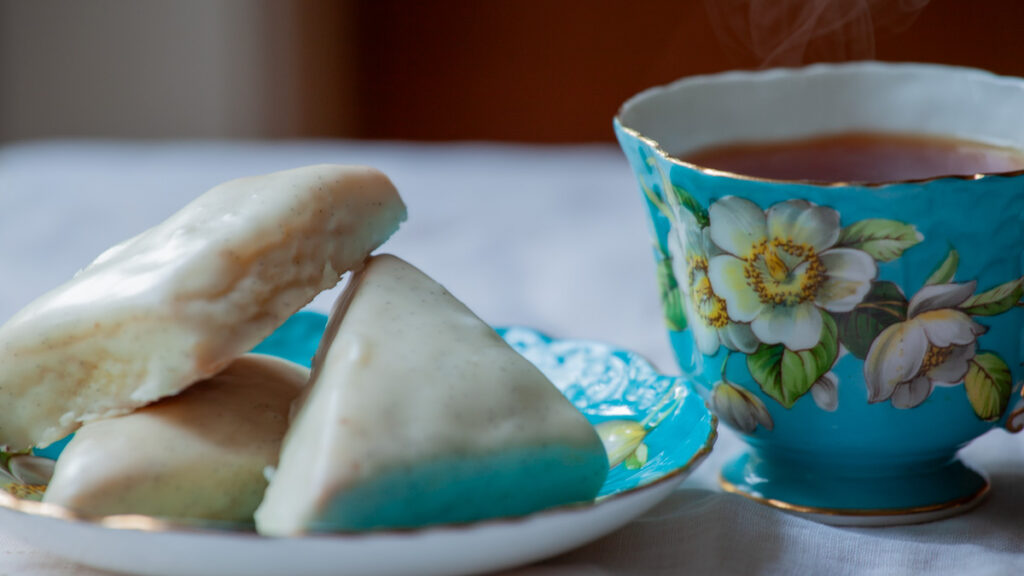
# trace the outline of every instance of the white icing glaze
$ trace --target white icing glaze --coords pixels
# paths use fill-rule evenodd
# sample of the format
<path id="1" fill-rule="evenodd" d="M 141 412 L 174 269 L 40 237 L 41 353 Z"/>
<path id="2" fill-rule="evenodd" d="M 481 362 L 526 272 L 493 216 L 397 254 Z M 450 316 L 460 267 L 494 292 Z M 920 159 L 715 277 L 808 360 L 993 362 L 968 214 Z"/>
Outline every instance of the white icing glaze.
<path id="1" fill-rule="evenodd" d="M 516 353 L 488 326 L 438 284 L 407 263 L 388 254 L 371 258 L 339 299 L 314 363 L 313 376 L 299 403 L 282 449 L 280 465 L 256 514 L 257 530 L 270 535 L 296 535 L 308 530 L 335 498 L 343 497 L 346 490 L 390 472 L 436 462 L 467 460 L 512 451 L 528 454 L 532 448 L 555 445 L 568 446 L 598 453 L 601 478 L 608 466 L 599 440 L 589 423 L 535 367 Z"/>
<path id="2" fill-rule="evenodd" d="M 286 429 L 289 406 L 308 379 L 309 371 L 301 366 L 269 356 L 245 355 L 211 378 L 193 385 L 179 395 L 162 400 L 124 416 L 91 422 L 81 427 L 61 455 L 43 500 L 93 515 L 134 514 L 230 521 L 249 521 L 265 490 L 264 468 L 275 464 Z"/>
<path id="3" fill-rule="evenodd" d="M 255 345 L 321 291 L 335 285 L 343 272 L 359 266 L 371 251 L 389 237 L 405 217 L 405 207 L 386 175 L 367 167 L 320 165 L 231 181 L 214 188 L 159 225 L 105 252 L 66 284 L 37 299 L 0 328 L 0 406 L 0 443 L 16 448 L 49 444 L 74 430 L 82 421 L 128 412 L 153 400 L 179 392 L 190 384 L 215 373 Z"/>

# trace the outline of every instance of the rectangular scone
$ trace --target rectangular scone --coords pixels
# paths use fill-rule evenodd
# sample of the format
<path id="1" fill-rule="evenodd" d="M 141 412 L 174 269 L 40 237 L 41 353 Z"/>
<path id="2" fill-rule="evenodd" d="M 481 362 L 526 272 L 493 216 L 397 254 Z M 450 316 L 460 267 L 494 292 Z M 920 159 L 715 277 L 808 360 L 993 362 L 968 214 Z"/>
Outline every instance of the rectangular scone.
<path id="1" fill-rule="evenodd" d="M 394 232 L 406 215 L 405 207 L 388 177 L 370 167 L 318 165 L 227 182 L 215 187 L 154 228 L 109 249 L 67 283 L 35 300 L 0 328 L 0 444 L 15 449 L 46 445 L 72 432 L 84 421 L 123 413 L 178 392 L 197 381 L 211 376 L 254 346 L 323 290 L 334 286 L 345 271 L 361 266 L 365 258 Z"/>

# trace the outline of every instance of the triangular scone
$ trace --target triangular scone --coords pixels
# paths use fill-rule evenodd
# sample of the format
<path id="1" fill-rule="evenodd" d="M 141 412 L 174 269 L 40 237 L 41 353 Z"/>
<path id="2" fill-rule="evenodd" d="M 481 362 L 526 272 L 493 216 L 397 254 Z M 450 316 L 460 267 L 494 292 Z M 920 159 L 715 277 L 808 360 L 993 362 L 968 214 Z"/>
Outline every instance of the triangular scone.
<path id="1" fill-rule="evenodd" d="M 429 524 L 467 522 L 485 518 L 529 513 L 546 507 L 594 499 L 607 473 L 608 461 L 599 438 L 584 416 L 534 367 L 441 286 L 409 264 L 390 255 L 373 257 L 340 297 L 316 357 L 310 384 L 297 403 L 278 466 L 255 518 L 259 533 L 284 536 L 313 532 L 411 527 Z"/>
<path id="2" fill-rule="evenodd" d="M 60 456 L 43 500 L 92 515 L 141 514 L 167 517 L 249 522 L 266 489 L 265 468 L 276 464 L 287 423 L 289 407 L 308 379 L 308 369 L 281 359 L 260 355 L 246 355 L 232 362 L 223 372 L 192 386 L 177 396 L 166 398 L 127 415 L 91 422 L 82 426 Z"/>
<path id="3" fill-rule="evenodd" d="M 231 181 L 214 188 L 159 225 L 105 252 L 66 284 L 40 297 L 0 328 L 0 444 L 19 449 L 55 442 L 89 419 L 126 413 L 153 400 L 177 393 L 194 382 L 213 375 L 254 346 L 322 290 L 335 286 L 344 272 L 360 265 L 370 252 L 390 236 L 405 217 L 405 207 L 387 176 L 368 167 L 320 165 Z"/>

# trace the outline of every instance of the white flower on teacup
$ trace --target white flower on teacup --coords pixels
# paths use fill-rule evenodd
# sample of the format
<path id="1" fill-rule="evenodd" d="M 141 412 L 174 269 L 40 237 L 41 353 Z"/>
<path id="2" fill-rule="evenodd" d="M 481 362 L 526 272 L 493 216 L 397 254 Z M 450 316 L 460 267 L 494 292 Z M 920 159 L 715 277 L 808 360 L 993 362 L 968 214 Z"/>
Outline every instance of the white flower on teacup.
<path id="1" fill-rule="evenodd" d="M 729 317 L 735 321 L 749 323 L 753 333 L 762 343 L 783 345 L 790 350 L 810 349 L 820 341 L 823 324 L 821 309 L 831 312 L 848 312 L 863 300 L 877 274 L 877 267 L 873 258 L 862 250 L 835 246 L 840 235 L 839 214 L 833 209 L 794 199 L 775 204 L 765 211 L 749 200 L 731 196 L 716 201 L 709 209 L 711 241 L 726 253 L 710 257 L 707 274 L 714 292 L 725 300 Z"/>
<path id="2" fill-rule="evenodd" d="M 713 356 L 718 352 L 720 345 L 732 350 L 750 354 L 756 350 L 759 344 L 749 325 L 732 322 L 728 316 L 725 301 L 714 292 L 708 277 L 708 261 L 710 256 L 721 253 L 710 240 L 709 228 L 700 228 L 696 220 L 688 210 L 673 206 L 675 218 L 668 236 L 669 252 L 671 256 L 673 272 L 680 287 L 684 310 L 698 350 L 704 355 Z"/>
<path id="3" fill-rule="evenodd" d="M 925 286 L 910 300 L 907 312 L 907 320 L 889 326 L 878 335 L 872 343 L 865 359 L 864 370 L 869 402 L 874 403 L 890 400 L 895 408 L 906 409 L 918 406 L 929 397 L 935 386 L 956 386 L 962 382 L 968 370 L 970 361 L 975 355 L 976 339 L 988 329 L 957 308 L 973 294 L 977 282 Z"/>
<path id="4" fill-rule="evenodd" d="M 834 412 L 838 407 L 838 378 L 834 373 L 830 371 L 820 377 L 812 386 L 810 390 L 813 400 L 818 407 L 822 410 L 830 412 Z"/>
<path id="5" fill-rule="evenodd" d="M 740 432 L 747 433 L 753 433 L 759 425 L 768 430 L 772 430 L 774 425 L 773 420 L 765 405 L 757 396 L 742 388 L 725 381 L 719 381 L 714 387 L 711 394 L 711 408 L 723 421 Z"/>

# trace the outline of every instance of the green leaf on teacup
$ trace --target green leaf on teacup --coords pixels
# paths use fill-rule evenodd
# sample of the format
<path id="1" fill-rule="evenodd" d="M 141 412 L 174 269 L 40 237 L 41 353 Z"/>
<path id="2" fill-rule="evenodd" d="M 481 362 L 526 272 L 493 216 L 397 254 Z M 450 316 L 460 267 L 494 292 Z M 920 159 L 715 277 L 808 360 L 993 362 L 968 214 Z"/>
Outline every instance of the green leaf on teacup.
<path id="1" fill-rule="evenodd" d="M 888 326 L 907 319 L 908 300 L 897 285 L 891 282 L 881 281 L 873 284 L 869 292 L 858 306 L 848 313 L 836 314 L 839 341 L 849 350 L 851 354 L 861 360 L 865 359 L 873 341 Z"/>
<path id="2" fill-rule="evenodd" d="M 707 227 L 710 223 L 708 211 L 685 189 L 679 186 L 673 184 L 672 186 L 676 200 L 680 206 L 690 212 L 695 218 L 700 228 Z"/>
<path id="3" fill-rule="evenodd" d="M 822 314 L 823 323 L 821 338 L 816 346 L 807 350 L 796 351 L 790 350 L 781 345 L 761 345 L 757 351 L 747 357 L 748 370 L 764 392 L 788 409 L 792 407 L 798 399 L 809 391 L 816 381 L 831 369 L 838 355 L 838 333 L 836 323 L 829 314 Z"/>
<path id="4" fill-rule="evenodd" d="M 671 212 L 656 190 L 641 181 L 640 185 L 642 190 L 650 204 L 666 218 L 671 221 L 672 217 Z"/>
<path id="5" fill-rule="evenodd" d="M 1024 294 L 1024 277 L 1005 283 L 989 290 L 972 296 L 958 307 L 968 314 L 978 316 L 992 316 L 1004 313 L 1014 307 Z"/>
<path id="6" fill-rule="evenodd" d="M 665 322 L 669 330 L 676 331 L 686 330 L 687 322 L 680 289 L 672 269 L 672 261 L 669 257 L 658 260 L 657 267 L 657 273 L 659 290 Z"/>
<path id="7" fill-rule="evenodd" d="M 837 245 L 859 249 L 867 253 L 877 260 L 884 262 L 889 262 L 901 256 L 904 251 L 917 244 L 923 240 L 923 235 L 912 225 L 893 220 L 883 219 L 866 219 L 854 223 L 841 230 Z"/>
<path id="8" fill-rule="evenodd" d="M 946 257 L 935 269 L 925 282 L 925 285 L 947 284 L 953 281 L 959 262 L 959 257 L 958 252 L 951 247 Z"/>
<path id="9" fill-rule="evenodd" d="M 969 401 L 978 417 L 984 420 L 994 420 L 999 418 L 1007 408 L 1011 394 L 1012 382 L 1011 374 L 1008 366 L 997 354 L 990 352 L 983 352 L 978 354 L 970 361 L 964 382 Z"/>

